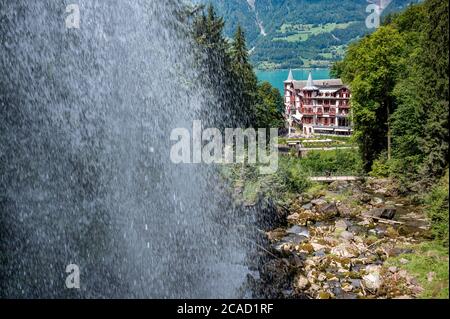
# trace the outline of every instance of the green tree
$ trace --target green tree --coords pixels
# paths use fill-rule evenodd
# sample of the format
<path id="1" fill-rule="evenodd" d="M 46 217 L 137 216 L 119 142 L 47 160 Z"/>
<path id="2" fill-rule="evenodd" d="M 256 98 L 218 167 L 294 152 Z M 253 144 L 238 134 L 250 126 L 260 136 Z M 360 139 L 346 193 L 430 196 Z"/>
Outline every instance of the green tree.
<path id="1" fill-rule="evenodd" d="M 420 66 L 422 74 L 422 82 L 419 88 L 421 93 L 422 101 L 422 113 L 425 119 L 425 125 L 424 129 L 425 135 L 421 141 L 421 148 L 425 154 L 425 158 L 423 174 L 424 177 L 438 177 L 442 176 L 448 164 L 448 146 L 449 86 L 448 68 L 449 58 L 449 3 L 445 0 L 428 0 L 424 3 L 428 22 L 425 27 L 425 36 L 422 46 L 423 50 Z"/>
<path id="2" fill-rule="evenodd" d="M 278 89 L 271 86 L 271 84 L 267 82 L 263 82 L 258 85 L 257 94 L 258 100 L 256 106 L 256 116 L 257 126 L 260 128 L 280 128 L 284 126 L 283 109 L 283 99 Z"/>
<path id="3" fill-rule="evenodd" d="M 238 26 L 231 46 L 231 53 L 230 51 L 232 67 L 238 88 L 236 93 L 240 107 L 243 111 L 245 126 L 256 126 L 256 107 L 255 107 L 257 100 L 257 79 L 249 60 L 248 50 L 247 50 L 244 32 L 240 26 Z"/>
<path id="4" fill-rule="evenodd" d="M 352 103 L 356 138 L 361 148 L 366 170 L 370 170 L 373 162 L 382 151 L 387 149 L 389 159 L 391 155 L 391 134 L 390 117 L 395 109 L 393 91 L 399 75 L 402 71 L 405 49 L 405 42 L 399 32 L 391 26 L 382 26 L 375 32 L 349 47 L 347 54 L 343 62 L 339 67 L 342 76 L 345 82 L 349 83 L 352 90 Z"/>

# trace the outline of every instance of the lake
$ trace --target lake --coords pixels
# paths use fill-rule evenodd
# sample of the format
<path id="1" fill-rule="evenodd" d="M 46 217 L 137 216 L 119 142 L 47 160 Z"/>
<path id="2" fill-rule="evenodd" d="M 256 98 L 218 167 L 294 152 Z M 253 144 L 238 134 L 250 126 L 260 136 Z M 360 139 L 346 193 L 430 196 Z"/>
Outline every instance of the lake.
<path id="1" fill-rule="evenodd" d="M 256 70 L 256 74 L 259 81 L 266 81 L 270 83 L 275 87 L 279 89 L 281 94 L 283 94 L 284 88 L 284 81 L 288 78 L 289 70 L 267 70 L 269 71 L 261 70 Z M 314 80 L 329 79 L 330 77 L 330 69 L 297 69 L 293 70 L 294 80 L 307 80 L 310 71 L 312 71 L 313 78 Z"/>

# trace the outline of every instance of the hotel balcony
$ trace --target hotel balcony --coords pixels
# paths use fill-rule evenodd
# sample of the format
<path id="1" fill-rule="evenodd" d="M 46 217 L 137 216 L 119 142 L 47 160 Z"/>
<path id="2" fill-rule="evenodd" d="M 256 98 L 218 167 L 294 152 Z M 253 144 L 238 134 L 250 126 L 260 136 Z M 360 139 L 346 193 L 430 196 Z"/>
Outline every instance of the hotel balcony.
<path id="1" fill-rule="evenodd" d="M 315 114 L 312 108 L 302 108 L 301 110 L 301 114 L 304 115 L 315 115 Z"/>

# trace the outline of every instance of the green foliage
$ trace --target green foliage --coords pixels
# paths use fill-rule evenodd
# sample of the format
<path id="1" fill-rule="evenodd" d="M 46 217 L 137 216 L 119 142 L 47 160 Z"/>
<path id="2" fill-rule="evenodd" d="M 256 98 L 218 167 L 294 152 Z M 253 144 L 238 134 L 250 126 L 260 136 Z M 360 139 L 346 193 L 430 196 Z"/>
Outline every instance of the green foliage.
<path id="1" fill-rule="evenodd" d="M 258 100 L 256 106 L 256 119 L 258 128 L 280 128 L 284 126 L 283 109 L 284 104 L 283 99 L 278 89 L 271 86 L 271 84 L 267 82 L 262 83 L 258 84 Z"/>
<path id="2" fill-rule="evenodd" d="M 313 176 L 319 176 L 328 174 L 343 175 L 360 175 L 362 171 L 362 165 L 360 157 L 356 150 L 336 150 L 334 151 L 311 151 L 305 158 L 301 159 L 302 165 L 302 169 Z"/>
<path id="3" fill-rule="evenodd" d="M 426 199 L 426 203 L 428 207 L 428 214 L 432 222 L 432 230 L 435 237 L 447 247 L 449 243 L 449 172 L 447 168 L 446 175 L 441 179 L 439 183 L 434 186 L 431 192 Z"/>
<path id="4" fill-rule="evenodd" d="M 372 168 L 369 174 L 370 176 L 380 178 L 385 178 L 389 176 L 389 166 L 387 162 L 386 156 L 380 156 L 380 158 L 374 161 L 372 165 Z"/>
<path id="5" fill-rule="evenodd" d="M 361 148 L 366 170 L 369 170 L 373 162 L 388 145 L 389 118 L 395 108 L 393 92 L 396 82 L 402 70 L 405 52 L 405 41 L 397 30 L 390 26 L 383 26 L 371 35 L 367 36 L 357 43 L 350 46 L 342 67 L 342 75 L 345 82 L 350 83 L 353 95 L 352 102 L 355 130 L 357 139 Z"/>
<path id="6" fill-rule="evenodd" d="M 240 26 L 238 26 L 232 43 L 230 53 L 232 70 L 233 70 L 235 82 L 237 89 L 235 93 L 239 102 L 239 106 L 245 114 L 245 119 L 244 123 L 248 126 L 254 127 L 257 125 L 256 118 L 257 85 L 257 79 L 249 60 L 244 32 Z"/>

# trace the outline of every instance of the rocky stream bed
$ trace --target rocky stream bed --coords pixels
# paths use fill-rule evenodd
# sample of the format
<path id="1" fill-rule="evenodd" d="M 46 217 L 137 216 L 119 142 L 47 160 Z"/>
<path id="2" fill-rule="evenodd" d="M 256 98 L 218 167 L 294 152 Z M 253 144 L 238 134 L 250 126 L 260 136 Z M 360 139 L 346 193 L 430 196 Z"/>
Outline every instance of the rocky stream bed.
<path id="1" fill-rule="evenodd" d="M 429 223 L 422 208 L 414 205 L 407 199 L 398 196 L 389 185 L 389 181 L 370 179 L 364 182 L 336 182 L 315 194 L 302 194 L 287 207 L 280 207 L 276 209 L 280 222 L 277 227 L 266 232 L 264 236 L 265 248 L 260 253 L 257 275 L 250 276 L 249 281 L 256 296 L 275 298 L 353 299 L 360 298 L 416 298 L 423 290 L 415 278 L 405 271 L 384 263 L 388 258 L 410 252 L 409 247 L 425 240 L 428 236 Z M 400 261 L 407 263 L 406 259 Z"/>

